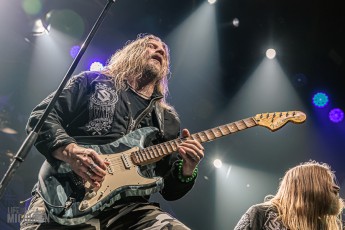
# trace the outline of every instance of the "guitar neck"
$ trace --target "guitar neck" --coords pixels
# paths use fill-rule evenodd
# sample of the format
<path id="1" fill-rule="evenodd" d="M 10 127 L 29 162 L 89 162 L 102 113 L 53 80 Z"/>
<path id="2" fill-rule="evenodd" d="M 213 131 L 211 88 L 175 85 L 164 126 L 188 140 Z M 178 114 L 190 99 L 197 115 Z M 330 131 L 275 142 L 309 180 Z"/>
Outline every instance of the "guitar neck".
<path id="1" fill-rule="evenodd" d="M 201 143 L 209 142 L 236 132 L 244 130 L 253 127 L 257 125 L 257 123 L 253 117 L 252 117 L 223 125 L 210 129 L 193 134 L 186 138 L 179 138 L 166 142 L 151 146 L 131 153 L 131 158 L 134 164 L 139 165 L 144 165 L 158 161 L 164 157 L 177 151 L 178 145 L 185 141 L 185 140 L 190 139 L 195 140 Z"/>

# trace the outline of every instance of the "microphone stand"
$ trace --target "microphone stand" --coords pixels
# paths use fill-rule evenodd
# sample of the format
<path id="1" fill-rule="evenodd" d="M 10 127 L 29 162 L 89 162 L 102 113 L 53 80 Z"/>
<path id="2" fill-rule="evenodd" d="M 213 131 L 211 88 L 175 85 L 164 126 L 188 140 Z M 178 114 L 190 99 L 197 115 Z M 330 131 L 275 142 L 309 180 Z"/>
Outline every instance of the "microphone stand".
<path id="1" fill-rule="evenodd" d="M 52 99 L 45 110 L 42 116 L 37 123 L 32 131 L 28 135 L 22 144 L 18 151 L 14 157 L 12 162 L 7 171 L 3 177 L 0 183 L 0 199 L 1 199 L 8 184 L 10 180 L 21 163 L 23 162 L 31 148 L 35 142 L 38 136 L 38 134 L 46 119 L 48 115 L 51 111 L 62 91 L 65 86 L 73 73 L 86 49 L 90 43 L 94 36 L 97 30 L 103 21 L 112 4 L 116 0 L 108 0 L 108 2 L 102 11 L 83 44 L 80 50 L 71 65 L 64 77 Z"/>

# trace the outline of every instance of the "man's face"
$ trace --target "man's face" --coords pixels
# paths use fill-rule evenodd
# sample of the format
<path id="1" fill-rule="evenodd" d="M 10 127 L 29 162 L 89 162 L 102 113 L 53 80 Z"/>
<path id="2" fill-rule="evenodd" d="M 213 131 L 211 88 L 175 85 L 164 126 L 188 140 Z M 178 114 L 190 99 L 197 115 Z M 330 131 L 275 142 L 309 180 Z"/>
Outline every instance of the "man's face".
<path id="1" fill-rule="evenodd" d="M 146 49 L 147 55 L 148 60 L 145 69 L 145 73 L 143 74 L 148 74 L 157 79 L 158 78 L 160 79 L 163 72 L 167 65 L 167 56 L 165 48 L 162 42 L 152 39 L 151 38 L 148 42 Z"/>

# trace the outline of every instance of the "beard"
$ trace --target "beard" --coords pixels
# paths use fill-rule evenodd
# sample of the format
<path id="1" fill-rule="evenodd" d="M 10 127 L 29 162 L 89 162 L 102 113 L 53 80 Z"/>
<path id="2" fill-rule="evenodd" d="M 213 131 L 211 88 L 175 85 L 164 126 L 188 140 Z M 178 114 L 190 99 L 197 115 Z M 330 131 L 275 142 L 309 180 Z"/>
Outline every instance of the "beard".
<path id="1" fill-rule="evenodd" d="M 143 78 L 140 80 L 143 80 L 147 82 L 155 82 L 159 81 L 162 77 L 162 75 L 161 68 L 158 68 L 157 65 L 155 65 L 151 63 L 147 63 L 144 67 L 143 70 L 141 78 Z"/>

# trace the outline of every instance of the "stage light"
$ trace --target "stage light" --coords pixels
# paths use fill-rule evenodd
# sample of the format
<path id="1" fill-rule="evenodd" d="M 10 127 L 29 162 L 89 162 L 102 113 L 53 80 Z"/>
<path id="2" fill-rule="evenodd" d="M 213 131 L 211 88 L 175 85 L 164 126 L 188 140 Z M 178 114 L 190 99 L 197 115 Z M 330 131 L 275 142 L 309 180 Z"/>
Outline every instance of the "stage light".
<path id="1" fill-rule="evenodd" d="M 42 4 L 40 0 L 23 0 L 22 3 L 22 7 L 25 13 L 29 15 L 35 15 L 39 14 L 42 9 Z"/>
<path id="2" fill-rule="evenodd" d="M 232 22 L 232 25 L 237 28 L 238 26 L 239 28 L 239 23 L 240 23 L 238 18 L 234 18 Z"/>
<path id="3" fill-rule="evenodd" d="M 274 59 L 276 55 L 276 51 L 273 49 L 268 49 L 266 52 L 266 57 L 269 59 Z"/>
<path id="4" fill-rule="evenodd" d="M 90 66 L 90 71 L 101 71 L 104 67 L 102 63 L 98 62 L 93 62 Z"/>
<path id="5" fill-rule="evenodd" d="M 328 97 L 325 93 L 321 92 L 319 92 L 315 94 L 313 98 L 313 104 L 317 107 L 321 108 L 325 107 L 328 103 L 329 101 Z"/>
<path id="6" fill-rule="evenodd" d="M 215 0 L 209 0 L 207 1 L 211 4 L 213 4 L 217 1 Z"/>
<path id="7" fill-rule="evenodd" d="M 329 117 L 330 121 L 335 122 L 333 123 L 338 123 L 342 121 L 344 118 L 344 112 L 339 108 L 334 108 L 336 109 L 332 109 L 329 113 Z"/>
<path id="8" fill-rule="evenodd" d="M 79 52 L 80 50 L 80 46 L 76 45 L 72 47 L 71 46 L 70 52 L 70 56 L 73 58 L 75 58 Z"/>
<path id="9" fill-rule="evenodd" d="M 218 159 L 216 159 L 216 161 L 215 159 L 213 163 L 214 167 L 219 168 L 223 167 L 222 166 L 222 161 Z"/>
<path id="10" fill-rule="evenodd" d="M 41 19 L 36 19 L 34 22 L 33 28 L 32 31 L 32 35 L 35 36 L 41 36 L 47 34 L 49 34 L 50 29 L 50 25 L 45 24 Z"/>

